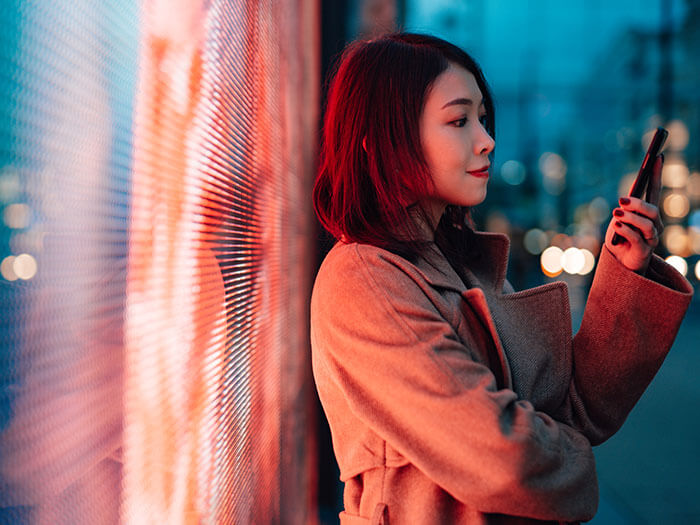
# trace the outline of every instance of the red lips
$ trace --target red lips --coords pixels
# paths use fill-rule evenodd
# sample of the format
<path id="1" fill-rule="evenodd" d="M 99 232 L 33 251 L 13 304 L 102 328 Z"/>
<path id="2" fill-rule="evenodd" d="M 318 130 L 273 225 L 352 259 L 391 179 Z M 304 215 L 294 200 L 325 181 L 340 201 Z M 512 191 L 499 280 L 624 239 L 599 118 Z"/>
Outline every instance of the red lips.
<path id="1" fill-rule="evenodd" d="M 481 177 L 485 178 L 489 176 L 489 171 L 488 173 L 489 165 L 487 165 L 477 170 L 471 171 L 466 171 L 471 175 L 477 177 Z"/>

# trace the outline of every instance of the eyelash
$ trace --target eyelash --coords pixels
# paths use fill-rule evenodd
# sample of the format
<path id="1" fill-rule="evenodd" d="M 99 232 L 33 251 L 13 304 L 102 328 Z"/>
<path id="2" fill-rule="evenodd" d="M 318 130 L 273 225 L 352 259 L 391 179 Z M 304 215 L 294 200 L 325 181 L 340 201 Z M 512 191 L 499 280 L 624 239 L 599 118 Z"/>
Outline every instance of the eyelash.
<path id="1" fill-rule="evenodd" d="M 458 119 L 451 122 L 449 123 L 455 125 L 455 127 L 461 128 L 465 126 L 467 121 L 467 120 L 468 119 L 465 117 Z M 488 116 L 484 115 L 478 118 L 483 127 L 486 128 L 487 126 L 487 117 Z M 457 123 L 462 123 L 458 126 Z"/>

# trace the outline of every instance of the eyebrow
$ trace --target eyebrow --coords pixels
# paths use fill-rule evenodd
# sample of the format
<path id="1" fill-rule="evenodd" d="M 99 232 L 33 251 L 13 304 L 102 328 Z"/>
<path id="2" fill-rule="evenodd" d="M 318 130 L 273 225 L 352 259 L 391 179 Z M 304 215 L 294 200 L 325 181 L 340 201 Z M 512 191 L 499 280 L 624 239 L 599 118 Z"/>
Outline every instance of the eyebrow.
<path id="1" fill-rule="evenodd" d="M 473 100 L 466 98 L 458 98 L 453 100 L 446 103 L 441 109 L 445 109 L 447 107 L 455 105 L 464 105 L 471 106 L 474 104 Z M 479 105 L 479 106 L 483 105 L 484 102 L 483 97 Z"/>

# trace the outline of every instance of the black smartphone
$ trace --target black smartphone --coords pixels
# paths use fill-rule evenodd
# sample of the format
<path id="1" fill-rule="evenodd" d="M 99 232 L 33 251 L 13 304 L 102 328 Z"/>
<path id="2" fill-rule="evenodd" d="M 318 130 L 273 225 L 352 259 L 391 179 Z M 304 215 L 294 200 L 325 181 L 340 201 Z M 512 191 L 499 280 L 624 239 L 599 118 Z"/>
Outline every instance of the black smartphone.
<path id="1" fill-rule="evenodd" d="M 662 127 L 658 127 L 648 148 L 637 176 L 630 190 L 629 195 L 636 198 L 641 198 L 646 191 L 645 200 L 649 201 L 650 196 L 649 185 L 652 176 L 654 164 L 668 136 L 668 131 Z M 622 237 L 616 233 L 612 240 L 612 244 L 615 245 L 622 241 Z"/>
<path id="2" fill-rule="evenodd" d="M 630 190 L 629 196 L 641 198 L 648 186 L 652 176 L 654 163 L 660 152 L 668 136 L 668 131 L 662 127 L 658 127 L 651 142 L 644 158 L 638 174 Z M 647 190 L 646 200 L 648 201 L 649 193 Z"/>

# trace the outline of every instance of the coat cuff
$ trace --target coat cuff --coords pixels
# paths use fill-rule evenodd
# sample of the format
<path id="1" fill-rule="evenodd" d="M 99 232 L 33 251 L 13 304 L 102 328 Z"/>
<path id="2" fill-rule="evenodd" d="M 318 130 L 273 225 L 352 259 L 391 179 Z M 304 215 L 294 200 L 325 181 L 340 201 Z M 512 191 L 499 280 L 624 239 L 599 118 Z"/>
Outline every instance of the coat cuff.
<path id="1" fill-rule="evenodd" d="M 615 281 L 627 281 L 628 285 L 643 288 L 649 287 L 650 293 L 661 294 L 660 300 L 678 301 L 685 304 L 686 308 L 690 304 L 694 291 L 690 282 L 673 267 L 657 255 L 653 254 L 645 276 L 640 275 L 624 266 L 610 251 L 607 246 L 603 245 L 597 271 L 607 276 L 614 273 L 616 277 Z"/>

